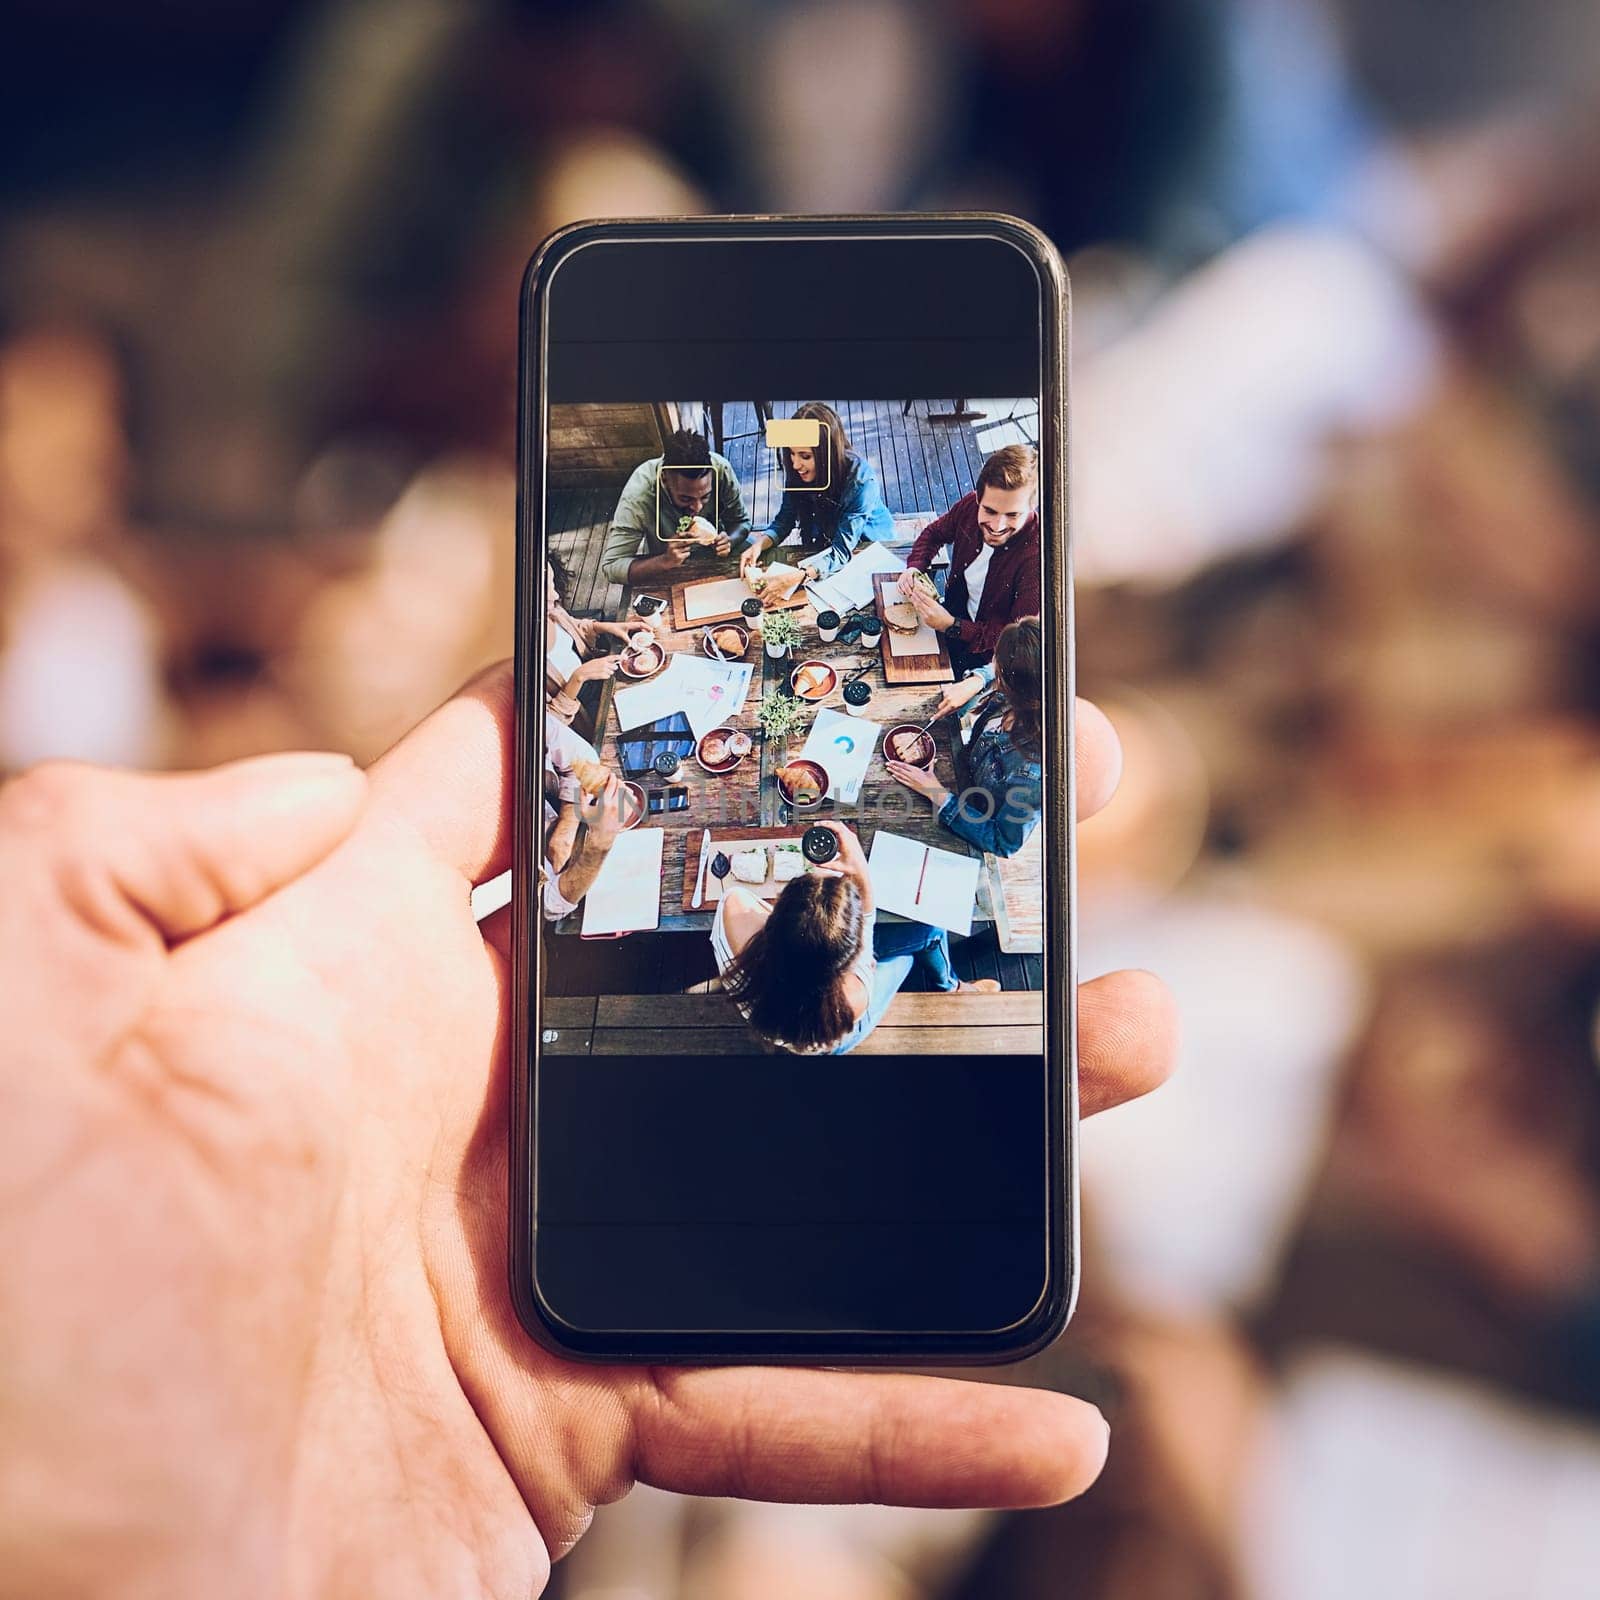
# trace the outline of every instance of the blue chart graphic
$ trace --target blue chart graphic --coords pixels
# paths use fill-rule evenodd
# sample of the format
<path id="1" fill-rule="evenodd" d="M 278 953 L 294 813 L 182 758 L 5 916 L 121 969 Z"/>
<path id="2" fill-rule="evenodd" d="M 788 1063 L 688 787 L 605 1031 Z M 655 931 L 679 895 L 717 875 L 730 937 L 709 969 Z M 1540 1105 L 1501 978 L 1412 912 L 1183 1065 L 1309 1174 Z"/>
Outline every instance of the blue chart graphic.
<path id="1" fill-rule="evenodd" d="M 846 754 L 852 754 L 856 747 L 856 741 L 852 734 L 846 731 L 840 731 L 833 736 L 832 743 Z"/>

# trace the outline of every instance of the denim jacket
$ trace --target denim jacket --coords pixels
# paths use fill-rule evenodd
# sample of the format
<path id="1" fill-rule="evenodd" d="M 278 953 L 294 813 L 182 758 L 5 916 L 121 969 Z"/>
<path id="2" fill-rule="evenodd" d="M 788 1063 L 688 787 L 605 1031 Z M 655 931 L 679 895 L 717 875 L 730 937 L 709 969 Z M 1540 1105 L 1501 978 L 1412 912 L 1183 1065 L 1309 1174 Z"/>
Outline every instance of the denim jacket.
<path id="1" fill-rule="evenodd" d="M 964 791 L 947 799 L 938 816 L 949 831 L 976 847 L 1000 857 L 1014 856 L 1028 840 L 1042 813 L 1042 760 L 1019 746 L 1001 724 L 1006 701 L 999 694 L 990 694 L 980 701 L 978 718 L 966 753 L 967 781 Z"/>
<path id="2" fill-rule="evenodd" d="M 893 538 L 894 520 L 883 498 L 874 468 L 864 457 L 850 451 L 845 457 L 845 478 L 837 504 L 837 519 L 832 526 L 829 548 L 807 558 L 807 564 L 824 578 L 847 563 L 862 540 L 884 541 Z M 819 521 L 826 530 L 828 510 L 819 491 L 786 489 L 770 526 L 764 531 L 776 548 L 798 525 L 809 534 Z"/>

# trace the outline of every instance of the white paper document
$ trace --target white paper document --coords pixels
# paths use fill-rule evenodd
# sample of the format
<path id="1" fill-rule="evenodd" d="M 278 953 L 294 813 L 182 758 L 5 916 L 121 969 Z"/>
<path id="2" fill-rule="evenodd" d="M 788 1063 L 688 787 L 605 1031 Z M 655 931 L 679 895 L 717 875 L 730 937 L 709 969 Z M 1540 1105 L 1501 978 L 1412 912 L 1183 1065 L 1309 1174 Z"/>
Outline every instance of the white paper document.
<path id="1" fill-rule="evenodd" d="M 613 701 L 621 731 L 628 731 L 683 709 L 682 692 L 677 675 L 684 657 L 679 653 L 669 657 L 666 667 L 655 677 L 640 683 L 627 684 L 614 690 Z"/>
<path id="2" fill-rule="evenodd" d="M 753 665 L 743 662 L 720 662 L 688 655 L 677 655 L 675 680 L 681 703 L 673 709 L 683 710 L 697 739 L 726 722 L 737 713 L 744 702 L 753 673 Z"/>
<path id="3" fill-rule="evenodd" d="M 725 617 L 738 614 L 742 601 L 751 597 L 751 591 L 741 577 L 707 580 L 687 586 L 684 591 L 683 598 L 686 618 L 692 625 L 714 617 Z"/>
<path id="4" fill-rule="evenodd" d="M 831 780 L 828 795 L 843 804 L 853 804 L 858 797 L 881 727 L 872 721 L 823 708 L 818 711 L 800 755 L 821 764 Z"/>
<path id="5" fill-rule="evenodd" d="M 828 577 L 813 581 L 806 587 L 816 610 L 832 609 L 840 613 L 871 603 L 875 594 L 873 576 L 880 572 L 900 572 L 906 564 L 902 558 L 883 544 L 865 540 L 844 566 Z"/>
<path id="6" fill-rule="evenodd" d="M 874 835 L 867 862 L 877 906 L 908 918 L 964 935 L 970 932 L 982 861 L 926 844 L 882 829 Z"/>
<path id="7" fill-rule="evenodd" d="M 680 711 L 684 713 L 697 740 L 726 721 L 742 707 L 754 670 L 745 662 L 718 662 L 681 653 L 673 653 L 663 671 L 654 679 L 616 689 L 613 698 L 620 729 L 625 732 Z"/>
<path id="8" fill-rule="evenodd" d="M 584 901 L 582 931 L 587 936 L 657 928 L 660 917 L 664 831 L 659 828 L 635 828 L 618 835 Z"/>

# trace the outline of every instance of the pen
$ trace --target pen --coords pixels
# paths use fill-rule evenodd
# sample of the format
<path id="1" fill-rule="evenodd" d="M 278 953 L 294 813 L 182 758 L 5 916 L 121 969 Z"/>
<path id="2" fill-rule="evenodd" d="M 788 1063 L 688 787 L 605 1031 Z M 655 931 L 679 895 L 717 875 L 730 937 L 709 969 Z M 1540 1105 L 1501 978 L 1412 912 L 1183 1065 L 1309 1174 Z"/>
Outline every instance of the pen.
<path id="1" fill-rule="evenodd" d="M 924 858 L 919 876 L 918 884 L 913 903 L 919 905 L 927 867 L 932 848 L 925 846 Z"/>

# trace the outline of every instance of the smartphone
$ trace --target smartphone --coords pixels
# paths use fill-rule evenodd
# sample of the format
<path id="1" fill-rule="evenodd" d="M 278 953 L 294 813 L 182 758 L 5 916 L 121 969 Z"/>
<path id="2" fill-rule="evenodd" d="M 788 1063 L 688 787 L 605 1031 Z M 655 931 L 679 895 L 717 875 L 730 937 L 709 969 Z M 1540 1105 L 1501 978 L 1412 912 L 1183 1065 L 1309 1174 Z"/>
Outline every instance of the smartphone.
<path id="1" fill-rule="evenodd" d="M 950 1363 L 1013 1361 L 1049 1343 L 1071 1315 L 1077 1270 L 1071 589 L 1067 510 L 1068 286 L 1060 258 L 1040 232 L 1005 215 L 682 218 L 588 222 L 553 235 L 528 265 L 521 308 L 513 1069 L 509 1268 L 515 1307 L 528 1333 L 563 1356 L 596 1361 Z M 546 747 L 559 735 L 565 771 L 620 769 L 629 733 L 681 718 L 683 804 L 614 828 L 564 828 Z M 565 729 L 546 702 L 588 648 L 583 620 L 640 621 L 662 646 L 626 656 Z M 838 847 L 824 864 L 799 847 L 819 827 Z M 592 769 L 569 754 L 581 735 Z"/>

